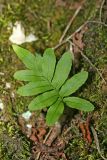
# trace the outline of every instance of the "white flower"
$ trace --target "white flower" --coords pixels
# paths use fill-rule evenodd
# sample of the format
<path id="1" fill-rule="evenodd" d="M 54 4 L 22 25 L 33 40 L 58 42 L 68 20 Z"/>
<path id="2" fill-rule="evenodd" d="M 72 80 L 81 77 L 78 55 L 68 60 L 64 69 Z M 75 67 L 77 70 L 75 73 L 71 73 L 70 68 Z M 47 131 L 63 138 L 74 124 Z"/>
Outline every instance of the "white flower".
<path id="1" fill-rule="evenodd" d="M 30 118 L 32 114 L 30 111 L 27 111 L 23 113 L 22 116 L 27 122 Z"/>
<path id="2" fill-rule="evenodd" d="M 26 35 L 26 42 L 30 42 L 35 41 L 39 38 L 35 37 L 31 32 L 27 37 Z"/>
<path id="3" fill-rule="evenodd" d="M 16 22 L 14 28 L 13 26 L 13 31 L 11 37 L 10 35 L 9 40 L 13 43 L 17 44 L 21 44 L 25 42 L 25 31 L 20 22 Z"/>
<path id="4" fill-rule="evenodd" d="M 11 42 L 19 45 L 23 43 L 28 42 L 36 41 L 37 39 L 37 37 L 31 33 L 27 36 L 25 34 L 25 30 L 21 23 L 22 22 L 16 22 L 14 28 L 13 26 L 13 31 L 11 37 L 10 35 L 9 39 Z"/>

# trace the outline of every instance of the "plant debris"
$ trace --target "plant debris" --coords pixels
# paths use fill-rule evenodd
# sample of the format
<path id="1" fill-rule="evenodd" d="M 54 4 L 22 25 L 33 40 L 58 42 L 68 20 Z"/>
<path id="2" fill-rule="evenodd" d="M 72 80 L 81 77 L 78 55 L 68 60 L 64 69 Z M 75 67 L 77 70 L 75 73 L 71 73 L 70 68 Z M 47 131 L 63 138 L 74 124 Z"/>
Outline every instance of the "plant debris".
<path id="1" fill-rule="evenodd" d="M 23 133 L 33 142 L 32 153 L 33 154 L 32 157 L 33 158 L 35 159 L 37 156 L 39 152 L 40 154 L 40 159 L 44 159 L 43 160 L 51 158 L 55 159 L 64 158 L 62 159 L 66 160 L 66 155 L 65 157 L 64 151 L 65 147 L 68 142 L 70 138 L 70 136 L 68 140 L 66 138 L 66 143 L 63 136 L 61 136 L 61 134 L 63 135 L 62 126 L 58 121 L 54 126 L 50 128 L 46 126 L 45 121 L 44 114 L 42 113 L 41 112 L 38 116 L 34 111 L 28 120 L 24 119 L 22 115 L 20 115 L 18 120 L 19 122 L 19 124 Z M 65 130 L 64 127 L 63 129 Z M 28 127 L 29 126 L 31 127 Z"/>
<path id="2" fill-rule="evenodd" d="M 84 140 L 90 144 L 92 143 L 92 141 L 90 129 L 90 116 L 88 116 L 86 122 L 81 122 L 79 123 L 79 127 L 83 135 Z"/>
<path id="3" fill-rule="evenodd" d="M 0 159 L 7 160 L 33 160 L 37 159 L 44 160 L 55 160 L 59 159 L 72 160 L 86 160 L 93 159 L 91 160 L 102 159 L 107 157 L 107 95 L 107 86 L 104 80 L 107 81 L 107 39 L 107 0 L 93 0 L 88 1 L 80 0 L 67 0 L 69 1 L 61 0 L 51 0 L 48 4 L 46 0 L 39 1 L 41 0 L 33 1 L 19 1 L 9 0 L 5 1 L 1 0 L 0 3 L 0 47 L 0 100 Z M 77 92 L 76 94 L 89 100 L 96 106 L 91 118 L 88 125 L 87 123 L 87 115 L 83 114 L 81 117 L 75 110 L 70 112 L 70 121 L 68 116 L 57 130 L 56 126 L 51 127 L 47 127 L 45 121 L 45 110 L 42 114 L 33 112 L 28 120 L 21 115 L 27 110 L 27 105 L 31 99 L 20 97 L 16 94 L 16 88 L 19 88 L 20 82 L 13 81 L 13 74 L 16 70 L 21 68 L 22 66 L 20 62 L 13 53 L 10 45 L 14 42 L 8 41 L 13 28 L 17 26 L 13 25 L 16 21 L 21 22 L 21 29 L 24 28 L 24 38 L 30 33 L 37 35 L 38 41 L 34 41 L 30 43 L 25 43 L 21 45 L 32 52 L 43 53 L 43 50 L 47 47 L 57 46 L 57 50 L 56 54 L 59 59 L 64 50 L 69 49 L 69 41 L 70 41 L 74 52 L 75 49 L 77 58 L 75 58 L 75 72 L 84 68 L 90 71 L 89 78 L 85 87 L 81 88 L 82 92 Z M 65 37 L 70 39 L 64 39 L 63 45 L 58 43 L 60 38 L 70 19 L 74 15 L 75 11 L 81 6 L 83 7 L 77 16 L 76 16 Z M 87 61 L 80 61 L 81 55 L 78 45 L 80 46 L 83 54 L 83 58 Z M 89 143 L 87 136 L 90 132 L 91 143 Z M 11 87 L 6 87 L 6 83 L 10 83 Z M 89 68 L 94 68 L 94 75 L 91 69 Z M 79 127 L 80 123 L 82 126 L 82 131 Z M 84 33 L 85 27 L 86 26 L 88 27 Z M 14 40 L 18 40 L 16 36 Z M 19 39 L 23 39 L 21 35 Z M 72 45 L 75 41 L 76 45 Z M 32 39 L 32 34 L 29 37 Z M 104 77 L 101 76 L 100 71 Z M 101 79 L 99 78 L 98 74 L 100 75 Z"/>
<path id="4" fill-rule="evenodd" d="M 78 68 L 80 60 L 81 54 L 80 50 L 84 50 L 83 49 L 85 45 L 83 41 L 83 38 L 84 34 L 88 29 L 87 25 L 86 27 L 85 25 L 79 32 L 75 33 L 72 39 L 73 45 L 74 43 L 73 48 L 74 60 L 74 64 L 75 68 Z"/>

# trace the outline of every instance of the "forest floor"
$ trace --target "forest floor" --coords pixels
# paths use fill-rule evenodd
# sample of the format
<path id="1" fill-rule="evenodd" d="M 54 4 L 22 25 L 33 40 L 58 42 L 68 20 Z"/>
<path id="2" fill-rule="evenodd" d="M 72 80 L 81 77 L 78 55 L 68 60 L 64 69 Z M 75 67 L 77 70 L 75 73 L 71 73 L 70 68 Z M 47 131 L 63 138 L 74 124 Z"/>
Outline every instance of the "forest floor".
<path id="1" fill-rule="evenodd" d="M 102 0 L 35 0 L 0 0 L 0 74 L 0 150 L 0 160 L 33 160 L 37 159 L 44 160 L 97 160 L 107 159 L 107 83 L 107 23 L 107 2 Z M 22 116 L 23 113 L 27 111 L 30 98 L 19 96 L 16 92 L 17 88 L 23 83 L 18 81 L 13 78 L 13 74 L 18 70 L 24 67 L 13 51 L 12 44 L 9 40 L 10 34 L 11 36 L 13 26 L 16 21 L 20 21 L 25 29 L 27 35 L 31 32 L 38 38 L 38 40 L 30 43 L 25 43 L 20 46 L 29 50 L 33 53 L 38 52 L 42 54 L 47 47 L 55 47 L 57 59 L 68 49 L 73 49 L 75 60 L 74 67 L 74 74 L 83 69 L 89 72 L 89 77 L 87 83 L 77 92 L 77 96 L 82 97 L 90 101 L 95 105 L 95 109 L 93 112 L 89 113 L 80 112 L 75 110 L 70 110 L 66 120 L 63 121 L 61 132 L 54 126 L 52 127 L 50 133 L 50 128 L 45 125 L 45 117 L 40 113 L 32 113 L 30 120 L 26 122 Z M 35 127 L 31 130 L 25 126 L 28 124 L 34 124 Z M 64 31 L 67 25 L 68 29 L 65 36 Z M 44 140 L 48 134 L 47 143 Z M 72 47 L 71 41 L 76 45 Z M 67 41 L 68 36 L 72 37 Z M 77 11 L 78 15 L 75 15 L 75 11 Z M 63 44 L 64 39 L 67 42 Z M 39 137 L 39 143 L 36 141 Z M 60 38 L 64 35 L 62 40 Z M 74 19 L 72 20 L 73 15 Z"/>

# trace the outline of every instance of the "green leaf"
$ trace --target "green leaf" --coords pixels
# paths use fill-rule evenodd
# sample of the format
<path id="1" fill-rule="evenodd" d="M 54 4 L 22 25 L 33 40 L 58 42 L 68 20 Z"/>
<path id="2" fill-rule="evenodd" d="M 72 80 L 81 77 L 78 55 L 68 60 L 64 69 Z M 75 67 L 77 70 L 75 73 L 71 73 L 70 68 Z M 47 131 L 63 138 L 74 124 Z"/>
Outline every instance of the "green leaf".
<path id="1" fill-rule="evenodd" d="M 40 54 L 36 54 L 36 58 L 34 71 L 39 75 L 42 75 L 43 77 L 43 74 L 42 71 L 43 73 L 42 68 L 43 58 Z"/>
<path id="2" fill-rule="evenodd" d="M 18 80 L 25 81 L 30 81 L 35 82 L 33 81 L 37 82 L 43 80 L 43 77 L 41 76 L 36 75 L 36 72 L 35 74 L 33 70 L 19 70 L 21 71 L 17 71 L 14 75 L 14 78 Z"/>
<path id="3" fill-rule="evenodd" d="M 52 125 L 56 122 L 57 122 L 59 118 L 63 113 L 64 109 L 64 105 L 62 101 L 59 99 L 51 106 L 50 107 L 47 112 L 46 118 L 46 122 L 48 126 Z"/>
<path id="4" fill-rule="evenodd" d="M 32 100 L 28 107 L 29 109 L 29 110 L 33 111 L 42 109 L 43 108 L 47 107 L 51 105 L 56 101 L 58 97 L 58 93 L 54 90 L 47 92 L 42 94 L 38 96 L 34 99 Z"/>
<path id="5" fill-rule="evenodd" d="M 82 71 L 79 73 L 74 75 L 73 77 L 66 81 L 66 82 L 62 87 L 59 93 L 61 97 L 64 97 L 69 95 L 75 92 L 84 84 L 88 77 L 88 72 L 84 71 Z"/>
<path id="6" fill-rule="evenodd" d="M 26 85 L 19 88 L 17 92 L 19 94 L 22 96 L 31 96 L 39 94 L 49 90 L 52 90 L 53 89 L 51 85 L 48 85 L 50 84 L 46 81 L 41 81 L 39 82 L 38 82 L 34 83 L 36 82 L 31 82 L 27 84 Z"/>
<path id="7" fill-rule="evenodd" d="M 66 97 L 68 98 L 64 98 L 63 100 L 66 104 L 68 106 L 71 108 L 73 108 L 83 111 L 90 112 L 88 111 L 93 111 L 94 109 L 94 105 L 88 101 L 87 100 L 76 97 Z"/>
<path id="8" fill-rule="evenodd" d="M 54 77 L 52 83 L 58 90 L 63 84 L 68 77 L 69 73 L 71 69 L 72 62 L 71 58 L 72 59 L 71 53 L 69 52 L 68 52 L 64 53 L 64 54 L 59 61 L 56 67 L 56 69 Z"/>
<path id="9" fill-rule="evenodd" d="M 29 52 L 28 50 L 24 49 L 23 48 L 16 45 L 12 45 L 13 47 L 13 49 L 19 58 L 21 61 L 22 59 L 22 61 L 25 65 L 27 68 L 32 69 L 34 68 L 36 59 L 34 55 Z"/>
<path id="10" fill-rule="evenodd" d="M 54 50 L 50 48 L 49 48 L 45 50 L 43 57 L 43 65 L 42 66 L 43 74 L 50 82 L 52 80 L 54 72 L 56 62 L 56 58 L 54 52 Z"/>

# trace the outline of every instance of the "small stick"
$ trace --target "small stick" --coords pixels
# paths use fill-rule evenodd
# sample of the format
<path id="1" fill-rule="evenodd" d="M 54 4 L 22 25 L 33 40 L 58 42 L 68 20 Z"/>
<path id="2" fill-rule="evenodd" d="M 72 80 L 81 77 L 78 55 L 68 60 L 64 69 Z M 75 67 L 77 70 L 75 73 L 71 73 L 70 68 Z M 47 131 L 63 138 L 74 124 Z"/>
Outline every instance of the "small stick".
<path id="1" fill-rule="evenodd" d="M 94 23 L 102 25 L 106 27 L 107 27 L 107 24 L 103 22 L 99 21 L 87 21 L 87 23 Z"/>
<path id="2" fill-rule="evenodd" d="M 67 129 L 64 133 L 64 136 L 67 135 L 68 131 L 69 133 L 72 128 L 72 126 L 71 126 L 68 128 Z"/>
<path id="3" fill-rule="evenodd" d="M 105 84 L 107 84 L 107 83 L 102 74 L 99 70 L 90 60 L 87 56 L 83 54 L 84 53 L 80 50 L 82 49 L 79 49 L 82 57 L 84 57 L 87 61 L 97 72 L 102 79 Z M 86 26 L 86 23 L 84 24 L 83 25 L 78 28 L 80 29 L 77 30 L 70 36 L 64 41 L 61 42 L 63 43 L 60 43 L 53 48 L 53 49 L 57 49 L 58 48 L 62 45 L 68 42 L 73 44 L 74 45 L 78 45 L 73 43 L 69 40 L 73 37 L 74 34 L 78 32 L 78 30 L 81 30 L 81 29 L 85 24 Z M 80 47 L 78 46 L 77 46 L 78 48 Z"/>
<path id="4" fill-rule="evenodd" d="M 44 144 L 50 135 L 52 131 L 53 128 L 51 128 L 45 138 L 43 142 L 43 144 Z"/>
<path id="5" fill-rule="evenodd" d="M 37 156 L 35 160 L 39 160 L 41 152 L 38 152 Z"/>
<path id="6" fill-rule="evenodd" d="M 89 23 L 95 23 L 103 25 L 106 27 L 107 27 L 107 24 L 103 23 L 105 22 L 95 21 L 87 21 L 83 24 L 75 31 L 69 36 L 64 40 L 56 45 L 57 46 L 53 47 L 54 50 L 58 49 L 58 48 L 66 43 L 68 43 L 69 40 L 73 38 L 72 37 L 77 33 L 80 32 L 83 27 Z"/>
<path id="7" fill-rule="evenodd" d="M 90 60 L 86 55 L 85 56 L 81 50 L 81 54 L 83 58 L 84 57 L 87 61 L 97 72 L 102 79 L 105 84 L 107 83 L 102 74 L 99 70 Z"/>
<path id="8" fill-rule="evenodd" d="M 58 48 L 66 43 L 68 43 L 69 40 L 77 33 L 87 24 L 87 21 L 83 24 L 74 32 L 64 40 L 60 43 L 59 43 L 54 47 L 53 48 L 54 50 L 58 49 Z"/>
<path id="9" fill-rule="evenodd" d="M 105 84 L 107 84 L 107 83 L 102 74 L 96 66 L 91 62 L 89 58 L 85 55 L 84 54 L 78 45 L 73 43 L 70 41 L 68 42 L 74 46 L 77 46 L 80 52 L 82 57 L 93 67 L 91 68 L 94 68 L 102 79 Z"/>
<path id="10" fill-rule="evenodd" d="M 79 6 L 75 12 L 73 16 L 70 20 L 63 33 L 59 41 L 59 43 L 61 43 L 65 36 L 71 25 L 76 17 L 80 11 L 82 7 L 83 6 Z"/>
<path id="11" fill-rule="evenodd" d="M 99 154 L 103 160 L 107 160 L 107 158 L 104 157 L 101 152 L 98 138 L 97 134 L 94 128 L 92 126 L 91 128 L 92 132 L 94 137 L 95 143 Z"/>
<path id="12" fill-rule="evenodd" d="M 103 0 L 101 4 L 99 16 L 100 23 L 101 22 L 102 16 L 102 11 L 105 1 L 106 0 Z"/>

